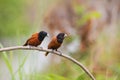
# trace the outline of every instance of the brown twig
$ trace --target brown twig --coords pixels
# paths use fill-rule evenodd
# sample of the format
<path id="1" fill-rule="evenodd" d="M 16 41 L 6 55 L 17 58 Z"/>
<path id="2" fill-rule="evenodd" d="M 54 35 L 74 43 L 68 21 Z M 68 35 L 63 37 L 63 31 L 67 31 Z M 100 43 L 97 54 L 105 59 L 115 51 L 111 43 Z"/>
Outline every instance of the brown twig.
<path id="1" fill-rule="evenodd" d="M 83 67 L 85 66 L 73 58 L 69 56 L 64 54 L 60 54 L 60 53 L 55 51 L 55 52 L 52 51 L 47 49 L 43 49 L 38 47 L 34 47 L 24 46 L 15 46 L 13 47 L 2 48 L 1 47 L 0 52 L 6 51 L 17 50 L 38 50 L 39 51 L 52 53 L 65 58 L 71 61 L 83 69 L 86 73 L 92 80 L 96 80 L 92 74 L 90 73 L 86 67 Z"/>

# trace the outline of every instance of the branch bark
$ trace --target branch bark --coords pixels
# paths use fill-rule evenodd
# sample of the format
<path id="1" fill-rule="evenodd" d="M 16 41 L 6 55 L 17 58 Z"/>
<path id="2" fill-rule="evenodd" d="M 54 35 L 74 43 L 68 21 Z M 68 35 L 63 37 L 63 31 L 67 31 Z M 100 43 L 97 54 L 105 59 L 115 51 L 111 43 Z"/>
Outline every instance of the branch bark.
<path id="1" fill-rule="evenodd" d="M 37 47 L 21 46 L 14 46 L 14 47 L 0 48 L 0 52 L 6 51 L 19 50 L 38 50 L 39 51 L 52 53 L 65 58 L 71 61 L 83 69 L 86 73 L 92 80 L 96 80 L 94 77 L 83 64 L 79 62 L 73 58 L 69 56 L 64 54 L 60 54 L 59 52 L 54 51 L 54 52 L 50 50 L 46 49 L 44 49 Z"/>

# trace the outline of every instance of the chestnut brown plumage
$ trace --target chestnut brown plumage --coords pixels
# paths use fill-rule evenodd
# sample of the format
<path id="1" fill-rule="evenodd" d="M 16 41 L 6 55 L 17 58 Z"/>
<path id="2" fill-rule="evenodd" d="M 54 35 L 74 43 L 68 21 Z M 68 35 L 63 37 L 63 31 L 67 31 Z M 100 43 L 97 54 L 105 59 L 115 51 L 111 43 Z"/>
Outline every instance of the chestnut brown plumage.
<path id="1" fill-rule="evenodd" d="M 23 46 L 27 46 L 28 45 L 37 47 L 37 46 L 41 44 L 44 39 L 47 35 L 47 32 L 43 31 L 38 32 L 40 33 L 36 33 L 31 36 L 26 42 Z"/>
<path id="2" fill-rule="evenodd" d="M 57 50 L 61 45 L 62 44 L 64 39 L 67 35 L 64 33 L 59 33 L 58 35 L 52 38 L 52 39 L 48 45 L 48 49 L 56 50 L 57 52 Z M 49 52 L 46 52 L 45 56 L 47 56 Z"/>

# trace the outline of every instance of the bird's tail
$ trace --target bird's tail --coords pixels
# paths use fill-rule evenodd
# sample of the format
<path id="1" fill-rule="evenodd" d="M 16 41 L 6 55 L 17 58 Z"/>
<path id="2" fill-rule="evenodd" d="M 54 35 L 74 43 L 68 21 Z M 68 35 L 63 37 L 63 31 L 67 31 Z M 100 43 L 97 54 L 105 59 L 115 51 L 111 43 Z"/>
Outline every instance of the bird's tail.
<path id="1" fill-rule="evenodd" d="M 48 52 L 46 52 L 45 55 L 46 56 L 50 53 Z"/>
<path id="2" fill-rule="evenodd" d="M 26 43 L 22 46 L 27 46 L 27 41 Z"/>

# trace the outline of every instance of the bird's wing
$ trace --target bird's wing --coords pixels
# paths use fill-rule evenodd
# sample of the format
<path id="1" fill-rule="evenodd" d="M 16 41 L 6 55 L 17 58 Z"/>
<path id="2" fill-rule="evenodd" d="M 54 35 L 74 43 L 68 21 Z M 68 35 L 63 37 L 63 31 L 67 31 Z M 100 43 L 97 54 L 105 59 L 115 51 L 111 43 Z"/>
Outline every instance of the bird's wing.
<path id="1" fill-rule="evenodd" d="M 39 42 L 38 39 L 38 34 L 36 33 L 32 35 L 27 41 L 28 44 L 34 44 L 38 42 Z"/>
<path id="2" fill-rule="evenodd" d="M 48 46 L 48 49 L 52 49 L 53 48 L 58 49 L 56 48 L 60 47 L 61 44 L 57 42 L 57 38 L 55 37 L 54 36 Z"/>
<path id="3" fill-rule="evenodd" d="M 32 36 L 32 37 L 36 37 L 37 34 L 38 36 L 38 33 L 34 33 Z"/>
<path id="4" fill-rule="evenodd" d="M 27 42 L 30 41 L 34 40 L 37 36 L 38 38 L 38 33 L 36 33 L 32 35 L 27 41 Z"/>

